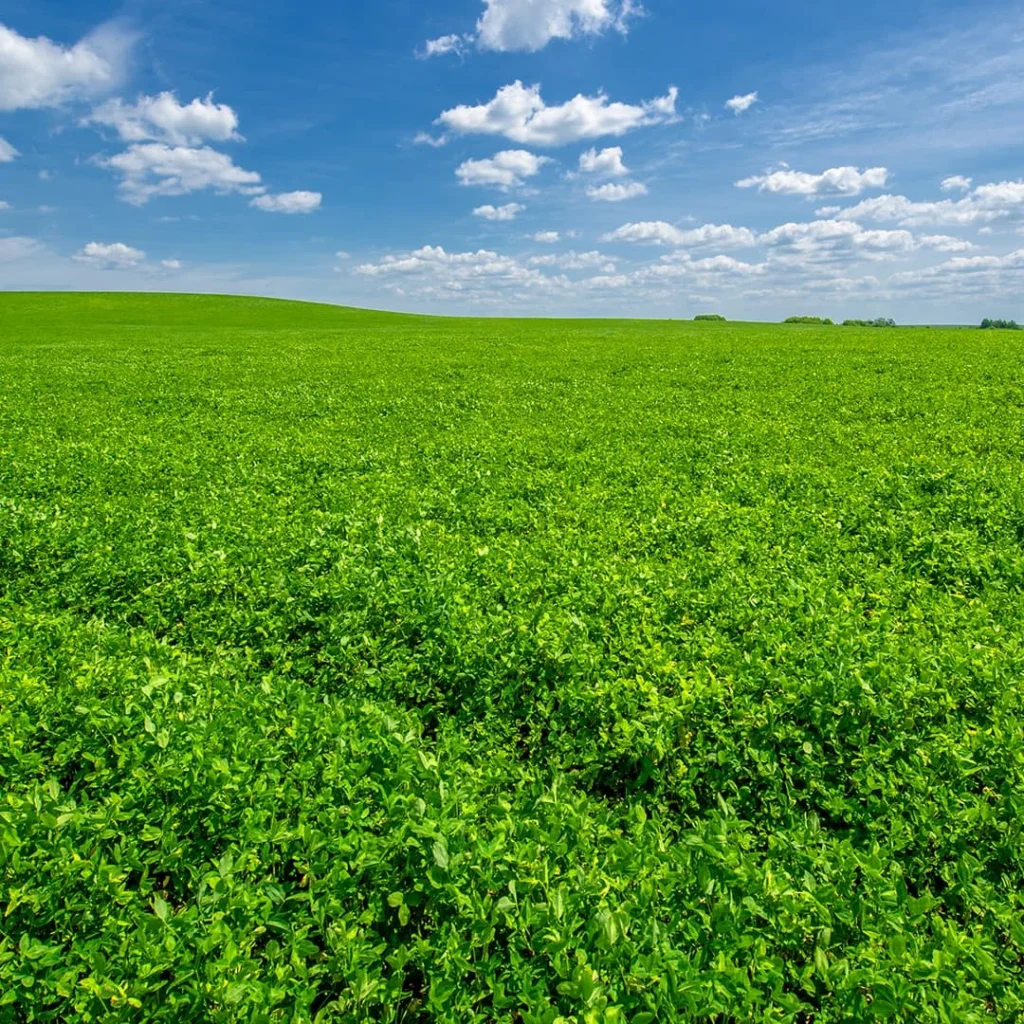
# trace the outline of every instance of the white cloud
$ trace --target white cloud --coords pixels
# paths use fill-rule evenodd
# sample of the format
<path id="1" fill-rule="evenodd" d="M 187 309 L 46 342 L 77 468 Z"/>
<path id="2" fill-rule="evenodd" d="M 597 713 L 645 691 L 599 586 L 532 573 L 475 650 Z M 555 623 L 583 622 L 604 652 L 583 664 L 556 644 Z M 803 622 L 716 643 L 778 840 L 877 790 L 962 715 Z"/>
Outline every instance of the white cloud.
<path id="1" fill-rule="evenodd" d="M 435 137 L 424 131 L 419 131 L 413 139 L 413 145 L 426 145 L 433 148 L 441 148 L 447 144 L 448 138 L 444 135 Z"/>
<path id="2" fill-rule="evenodd" d="M 1019 269 L 1024 270 L 1024 248 L 1002 256 L 978 256 L 965 258 L 961 257 L 951 259 L 934 270 L 948 270 L 971 273 L 983 271 L 1009 269 Z"/>
<path id="3" fill-rule="evenodd" d="M 472 37 L 466 37 L 456 34 L 450 34 L 425 42 L 423 50 L 416 55 L 424 59 L 454 53 L 462 55 L 465 51 L 467 41 L 472 43 Z"/>
<path id="4" fill-rule="evenodd" d="M 180 104 L 173 92 L 165 91 L 156 96 L 140 96 L 134 104 L 127 104 L 119 98 L 111 100 L 97 108 L 85 122 L 113 127 L 124 141 L 136 143 L 151 140 L 166 142 L 175 145 L 198 145 L 206 141 L 240 141 L 238 116 L 230 106 L 215 103 L 211 93 L 203 99 L 196 98 L 186 105 Z"/>
<path id="5" fill-rule="evenodd" d="M 524 150 L 508 150 L 497 153 L 493 158 L 465 161 L 456 169 L 456 175 L 463 186 L 493 186 L 505 190 L 523 185 L 526 179 L 536 176 L 544 165 L 549 162 L 549 158 L 539 156 Z"/>
<path id="6" fill-rule="evenodd" d="M 626 34 L 629 19 L 643 12 L 636 0 L 483 0 L 486 9 L 478 21 L 474 34 L 448 35 L 427 42 L 420 56 L 427 57 L 463 51 L 466 45 L 475 44 L 480 50 L 506 52 L 517 51 L 536 52 L 555 39 L 568 40 L 581 35 L 600 35 L 612 29 Z"/>
<path id="7" fill-rule="evenodd" d="M 22 260 L 40 255 L 44 252 L 44 248 L 36 239 L 20 236 L 13 236 L 9 237 L 0 237 L 0 262 L 10 262 Z"/>
<path id="8" fill-rule="evenodd" d="M 638 222 L 626 224 L 612 232 L 605 234 L 602 240 L 610 242 L 623 241 L 628 242 L 677 246 L 682 245 L 683 232 L 669 223 L 662 221 Z"/>
<path id="9" fill-rule="evenodd" d="M 841 215 L 848 220 L 871 220 L 896 223 L 909 226 L 944 223 L 971 224 L 977 219 L 978 213 L 968 201 L 914 202 L 902 195 L 885 195 L 862 201 L 856 205 L 843 210 Z"/>
<path id="10" fill-rule="evenodd" d="M 499 89 L 492 101 L 474 106 L 462 105 L 443 112 L 435 123 L 457 134 L 503 135 L 514 142 L 527 145 L 556 146 L 610 135 L 618 136 L 641 127 L 665 123 L 674 119 L 678 90 L 672 87 L 666 96 L 633 105 L 611 101 L 603 94 L 587 98 L 581 94 L 559 106 L 547 106 L 541 96 L 539 85 L 528 87 L 518 81 Z"/>
<path id="11" fill-rule="evenodd" d="M 55 173 L 47 169 L 43 169 L 38 172 L 39 179 L 45 182 L 51 181 L 55 177 Z"/>
<path id="12" fill-rule="evenodd" d="M 809 196 L 828 195 L 858 195 L 867 188 L 884 188 L 888 179 L 888 170 L 882 167 L 870 168 L 863 172 L 854 167 L 848 166 L 828 169 L 820 174 L 813 174 L 786 169 L 779 170 L 762 176 L 754 176 L 735 182 L 738 188 L 756 187 L 763 193 Z"/>
<path id="13" fill-rule="evenodd" d="M 265 212 L 288 214 L 308 214 L 320 208 L 322 201 L 322 194 L 318 192 L 306 191 L 295 191 L 286 193 L 258 195 L 250 201 L 249 205 Z"/>
<path id="14" fill-rule="evenodd" d="M 945 225 L 964 226 L 989 223 L 1005 218 L 1024 214 L 1024 181 L 1007 181 L 979 186 L 962 199 L 925 202 L 915 202 L 902 195 L 885 195 L 865 201 L 843 211 L 843 217 L 852 220 L 873 220 L 883 222 L 894 222 L 904 227 Z"/>
<path id="15" fill-rule="evenodd" d="M 860 246 L 869 253 L 878 254 L 895 250 L 908 251 L 913 248 L 913 236 L 908 231 L 888 232 L 867 232 L 859 225 L 850 221 L 828 220 L 820 220 L 811 222 L 783 224 L 759 236 L 759 244 L 786 251 L 802 260 L 811 257 L 830 257 L 838 253 L 849 252 Z"/>
<path id="16" fill-rule="evenodd" d="M 623 151 L 621 147 L 608 147 L 598 152 L 596 148 L 592 148 L 581 155 L 579 159 L 579 172 L 587 174 L 592 174 L 604 177 L 619 177 L 628 175 L 631 171 L 623 164 Z"/>
<path id="17" fill-rule="evenodd" d="M 586 190 L 587 196 L 593 200 L 611 202 L 620 202 L 648 194 L 648 190 L 646 186 L 638 181 L 628 183 L 608 183 L 601 186 L 591 187 Z"/>
<path id="18" fill-rule="evenodd" d="M 44 37 L 26 38 L 0 23 L 0 111 L 57 106 L 72 101 L 90 98 L 115 88 L 122 81 L 134 37 L 115 24 L 106 25 L 68 49 Z"/>
<path id="19" fill-rule="evenodd" d="M 919 238 L 918 243 L 921 247 L 947 253 L 971 251 L 976 248 L 974 244 L 966 240 L 946 235 L 926 235 Z"/>
<path id="20" fill-rule="evenodd" d="M 748 228 L 711 224 L 684 231 L 662 221 L 626 224 L 603 237 L 605 241 L 620 241 L 671 246 L 678 251 L 662 256 L 662 264 L 684 263 L 692 268 L 701 262 L 690 257 L 690 249 L 714 246 L 728 249 L 761 247 L 772 251 L 771 261 L 787 267 L 845 259 L 883 260 L 919 251 L 965 252 L 975 248 L 969 241 L 945 235 L 916 236 L 908 230 L 868 230 L 854 221 L 829 219 L 780 225 L 759 235 Z M 651 273 L 669 273 L 652 269 Z"/>
<path id="21" fill-rule="evenodd" d="M 643 266 L 627 274 L 610 275 L 608 271 L 575 285 L 597 290 L 629 290 L 633 296 L 640 294 L 649 295 L 661 293 L 667 288 L 672 289 L 678 287 L 678 281 L 683 279 L 698 287 L 716 287 L 724 280 L 742 281 L 747 278 L 764 276 L 771 269 L 767 263 L 748 263 L 723 254 L 694 260 L 687 254 L 679 254 L 672 262 L 662 262 Z"/>
<path id="22" fill-rule="evenodd" d="M 128 269 L 136 266 L 145 260 L 145 253 L 123 243 L 115 243 L 107 244 L 95 242 L 90 242 L 72 258 L 76 261 L 103 269 Z"/>
<path id="23" fill-rule="evenodd" d="M 395 274 L 411 274 L 439 267 L 461 267 L 486 268 L 492 273 L 502 273 L 515 265 L 515 261 L 490 250 L 461 253 L 449 253 L 443 247 L 427 245 L 404 256 L 386 255 L 378 264 L 364 264 L 356 267 L 356 273 L 371 276 L 379 276 Z"/>
<path id="24" fill-rule="evenodd" d="M 179 270 L 183 268 L 183 264 L 181 260 L 175 259 L 167 259 L 161 261 L 161 266 L 166 269 L 171 270 Z"/>
<path id="25" fill-rule="evenodd" d="M 0 211 L 6 211 L 11 209 L 10 203 L 6 201 L 0 201 Z"/>
<path id="26" fill-rule="evenodd" d="M 696 273 L 711 274 L 723 274 L 756 275 L 764 273 L 767 268 L 765 264 L 753 264 L 723 255 L 716 256 L 692 261 L 686 265 Z"/>
<path id="27" fill-rule="evenodd" d="M 733 97 L 725 103 L 725 107 L 733 112 L 737 116 L 747 111 L 754 105 L 759 102 L 759 93 L 757 91 L 743 95 L 737 95 Z"/>
<path id="28" fill-rule="evenodd" d="M 895 274 L 890 279 L 890 284 L 897 286 L 934 285 L 942 291 L 954 287 L 966 290 L 976 286 L 987 300 L 994 293 L 1009 290 L 1015 296 L 1019 294 L 1024 267 L 1024 248 L 1001 256 L 993 255 L 966 257 L 956 257 L 936 266 Z"/>
<path id="29" fill-rule="evenodd" d="M 510 203 L 497 207 L 489 204 L 478 207 L 473 210 L 473 215 L 488 220 L 505 222 L 514 220 L 518 214 L 524 211 L 526 207 L 517 203 Z"/>
<path id="30" fill-rule="evenodd" d="M 698 248 L 713 245 L 728 248 L 742 248 L 754 246 L 757 242 L 757 235 L 751 230 L 745 227 L 735 227 L 731 225 L 706 224 L 698 228 L 678 232 L 676 245 L 687 248 Z"/>
<path id="31" fill-rule="evenodd" d="M 972 185 L 972 178 L 959 175 L 946 177 L 941 183 L 941 187 L 944 192 L 961 191 L 969 191 Z"/>
<path id="32" fill-rule="evenodd" d="M 4 138 L 0 136 L 0 163 L 6 163 L 11 162 L 21 154 Z"/>
<path id="33" fill-rule="evenodd" d="M 841 206 L 824 206 L 815 210 L 815 217 L 832 218 L 841 213 L 843 209 Z"/>
<path id="34" fill-rule="evenodd" d="M 808 260 L 826 260 L 860 258 L 872 260 L 890 259 L 900 255 L 926 250 L 942 252 L 965 252 L 975 248 L 971 242 L 946 235 L 929 235 L 917 237 L 909 230 L 867 230 L 851 220 L 820 220 L 806 223 L 788 223 L 777 227 L 758 237 L 758 244 L 779 250 L 784 260 L 802 262 Z"/>
<path id="35" fill-rule="evenodd" d="M 529 239 L 539 243 L 550 244 L 557 243 L 560 239 L 560 233 L 551 229 L 546 231 L 540 231 L 527 236 Z"/>
<path id="36" fill-rule="evenodd" d="M 391 282 L 412 282 L 412 287 L 426 295 L 481 299 L 494 299 L 496 287 L 503 286 L 519 289 L 557 289 L 569 286 L 566 279 L 549 277 L 535 267 L 526 267 L 513 258 L 487 250 L 451 254 L 441 247 L 426 246 L 407 254 L 386 256 L 378 263 L 364 264 L 355 268 L 356 274 Z M 389 285 L 394 291 L 407 286 L 395 283 Z"/>
<path id="37" fill-rule="evenodd" d="M 616 267 L 610 257 L 598 251 L 592 251 L 580 253 L 573 251 L 562 253 L 531 257 L 528 261 L 529 266 L 542 267 L 554 267 L 564 270 L 578 270 L 598 268 L 607 273 L 614 273 Z"/>
<path id="38" fill-rule="evenodd" d="M 259 195 L 265 191 L 259 174 L 237 167 L 228 156 L 209 148 L 171 147 L 160 142 L 132 145 L 126 152 L 96 162 L 121 174 L 120 189 L 124 200 L 134 205 L 143 205 L 155 196 L 173 196 L 211 189 L 221 194 L 236 193 Z"/>

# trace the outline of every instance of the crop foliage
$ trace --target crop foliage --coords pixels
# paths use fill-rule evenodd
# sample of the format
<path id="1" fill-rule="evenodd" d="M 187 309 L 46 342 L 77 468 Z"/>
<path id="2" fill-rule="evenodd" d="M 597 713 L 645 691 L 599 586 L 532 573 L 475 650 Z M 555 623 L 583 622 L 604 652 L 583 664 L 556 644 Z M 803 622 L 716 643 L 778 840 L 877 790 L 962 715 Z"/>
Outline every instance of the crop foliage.
<path id="1" fill-rule="evenodd" d="M 1024 392 L 1020 336 L 997 331 L 821 329 L 775 325 L 424 319 L 291 303 L 209 297 L 2 295 L 0 314 L 0 1021 L 413 1021 L 622 1024 L 661 1022 L 1018 1022 L 1024 1013 L 1024 481 Z"/>

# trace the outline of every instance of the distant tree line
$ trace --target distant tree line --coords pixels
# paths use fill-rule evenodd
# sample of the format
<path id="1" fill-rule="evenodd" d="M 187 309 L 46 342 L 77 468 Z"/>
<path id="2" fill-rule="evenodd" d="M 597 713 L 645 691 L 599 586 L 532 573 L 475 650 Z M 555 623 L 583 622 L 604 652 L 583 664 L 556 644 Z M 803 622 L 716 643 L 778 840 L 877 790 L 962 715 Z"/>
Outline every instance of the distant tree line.
<path id="1" fill-rule="evenodd" d="M 991 319 L 986 318 L 981 323 L 981 329 L 993 329 L 1016 330 L 1020 330 L 1024 329 L 1021 325 L 1019 325 L 1013 320 Z"/>
<path id="2" fill-rule="evenodd" d="M 694 317 L 695 321 L 703 321 L 726 322 L 726 317 L 719 314 L 699 314 Z"/>
<path id="3" fill-rule="evenodd" d="M 872 320 L 856 319 L 848 319 L 843 321 L 842 326 L 873 327 L 897 327 L 896 322 L 889 318 L 877 318 Z M 793 316 L 785 319 L 784 324 L 800 324 L 826 326 L 834 326 L 834 321 L 829 318 L 824 318 L 812 316 Z"/>

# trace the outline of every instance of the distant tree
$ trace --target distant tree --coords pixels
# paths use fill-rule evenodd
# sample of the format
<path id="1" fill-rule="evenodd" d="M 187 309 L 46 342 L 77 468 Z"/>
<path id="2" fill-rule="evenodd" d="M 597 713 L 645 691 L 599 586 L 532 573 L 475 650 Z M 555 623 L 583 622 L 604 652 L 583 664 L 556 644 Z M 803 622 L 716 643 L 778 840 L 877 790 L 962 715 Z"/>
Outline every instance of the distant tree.
<path id="1" fill-rule="evenodd" d="M 895 321 L 890 318 L 877 318 L 873 320 L 853 319 L 848 319 L 843 321 L 843 326 L 869 327 L 882 328 L 894 328 L 897 326 Z"/>
<path id="2" fill-rule="evenodd" d="M 990 319 L 986 318 L 981 323 L 981 329 L 1024 330 L 1024 326 L 1018 325 L 1016 321 L 1012 320 Z"/>
<path id="3" fill-rule="evenodd" d="M 695 316 L 695 321 L 703 321 L 724 322 L 727 320 L 724 316 L 717 314 L 700 314 Z"/>
<path id="4" fill-rule="evenodd" d="M 834 325 L 832 320 L 828 318 L 823 318 L 811 316 L 794 316 L 786 319 L 783 323 L 790 324 L 825 325 Z"/>

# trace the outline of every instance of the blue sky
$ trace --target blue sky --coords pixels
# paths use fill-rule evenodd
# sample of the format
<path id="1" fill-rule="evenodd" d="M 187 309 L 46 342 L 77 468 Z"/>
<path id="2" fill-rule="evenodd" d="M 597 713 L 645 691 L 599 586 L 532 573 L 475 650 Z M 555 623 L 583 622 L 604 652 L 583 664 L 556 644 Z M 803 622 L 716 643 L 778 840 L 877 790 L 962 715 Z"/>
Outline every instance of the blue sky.
<path id="1" fill-rule="evenodd" d="M 1024 316 L 1024 17 L 1019 3 L 865 0 L 854 6 L 780 0 L 769 6 L 744 0 L 472 0 L 281 4 L 247 0 L 104 3 L 67 0 L 6 0 L 0 23 L 0 287 L 206 291 L 264 294 L 424 312 L 479 314 L 688 316 L 714 310 L 736 318 L 773 319 L 792 314 L 894 317 L 902 322 L 971 322 L 986 316 Z"/>

